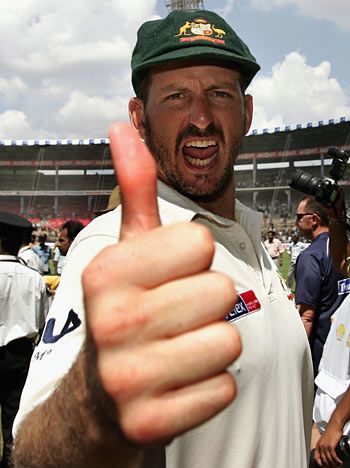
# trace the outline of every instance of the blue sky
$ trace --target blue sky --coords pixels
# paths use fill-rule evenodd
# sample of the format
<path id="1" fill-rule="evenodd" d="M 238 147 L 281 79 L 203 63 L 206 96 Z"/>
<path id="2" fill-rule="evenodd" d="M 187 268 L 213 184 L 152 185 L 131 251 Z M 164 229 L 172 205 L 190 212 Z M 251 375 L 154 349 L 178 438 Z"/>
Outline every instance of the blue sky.
<path id="1" fill-rule="evenodd" d="M 132 93 L 130 82 L 130 57 L 137 29 L 144 20 L 164 16 L 167 12 L 163 0 L 60 0 L 1 0 L 0 41 L 3 46 L 0 58 L 0 139 L 73 138 L 105 138 L 110 121 L 127 119 L 127 102 Z M 249 88 L 255 103 L 255 115 L 252 128 L 261 129 L 350 116 L 350 82 L 348 46 L 350 42 L 350 0 L 204 0 L 205 7 L 216 11 L 223 15 L 249 46 L 263 68 Z"/>

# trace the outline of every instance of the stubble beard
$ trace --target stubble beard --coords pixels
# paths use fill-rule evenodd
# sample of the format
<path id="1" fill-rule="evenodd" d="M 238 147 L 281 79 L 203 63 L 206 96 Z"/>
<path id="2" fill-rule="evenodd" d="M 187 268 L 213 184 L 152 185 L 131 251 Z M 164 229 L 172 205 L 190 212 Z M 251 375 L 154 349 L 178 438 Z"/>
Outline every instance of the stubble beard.
<path id="1" fill-rule="evenodd" d="M 215 181 L 210 181 L 210 175 L 199 175 L 195 176 L 196 182 L 191 182 L 184 180 L 181 173 L 176 165 L 171 165 L 172 155 L 169 151 L 163 144 L 156 140 L 150 123 L 146 114 L 144 123 L 145 127 L 145 141 L 158 166 L 166 179 L 166 183 L 183 195 L 195 201 L 213 201 L 219 198 L 225 192 L 232 182 L 234 175 L 234 164 L 242 144 L 242 138 L 235 138 L 232 145 L 229 149 L 230 159 L 227 163 L 220 178 Z M 206 135 L 195 127 L 191 126 L 179 135 L 176 143 L 175 154 L 179 154 L 180 150 L 180 143 L 186 135 L 195 137 L 202 136 Z M 206 132 L 211 136 L 219 135 L 220 140 L 224 142 L 224 150 L 225 148 L 225 142 L 222 130 L 213 126 L 213 128 L 208 128 Z"/>

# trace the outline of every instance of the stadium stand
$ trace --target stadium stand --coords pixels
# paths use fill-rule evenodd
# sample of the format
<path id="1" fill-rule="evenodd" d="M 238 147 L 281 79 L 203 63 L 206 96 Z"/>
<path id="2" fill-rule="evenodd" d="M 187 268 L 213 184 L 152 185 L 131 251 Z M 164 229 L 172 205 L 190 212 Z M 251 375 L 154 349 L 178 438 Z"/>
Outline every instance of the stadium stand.
<path id="1" fill-rule="evenodd" d="M 90 139 L 86 140 L 40 140 L 0 141 L 0 208 L 52 225 L 57 225 L 56 219 L 77 218 L 86 222 L 94 217 L 94 211 L 105 208 L 110 193 L 116 183 L 111 161 L 107 139 Z M 330 162 L 326 154 L 329 146 L 336 146 L 349 152 L 350 148 L 350 120 L 345 117 L 337 120 L 276 128 L 271 131 L 264 129 L 260 133 L 254 130 L 246 137 L 236 165 L 236 173 L 237 197 L 243 202 L 265 213 L 266 223 L 291 222 L 301 194 L 289 188 L 292 173 L 298 168 L 311 173 L 317 177 L 327 176 Z M 346 192 L 346 199 L 350 199 L 349 195 L 350 187 L 349 169 L 340 183 Z"/>

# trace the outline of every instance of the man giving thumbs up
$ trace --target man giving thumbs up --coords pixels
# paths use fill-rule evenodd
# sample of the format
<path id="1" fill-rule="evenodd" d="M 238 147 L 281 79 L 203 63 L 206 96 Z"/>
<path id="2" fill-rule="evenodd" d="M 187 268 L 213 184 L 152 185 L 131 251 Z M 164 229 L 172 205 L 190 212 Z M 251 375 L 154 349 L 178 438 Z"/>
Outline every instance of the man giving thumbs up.
<path id="1" fill-rule="evenodd" d="M 110 129 L 110 147 L 122 195 L 122 207 L 97 218 L 79 234 L 71 248 L 61 283 L 50 312 L 42 340 L 34 356 L 17 421 L 14 460 L 16 467 L 61 467 L 274 468 L 306 468 L 310 434 L 313 388 L 311 363 L 307 340 L 298 313 L 283 287 L 268 255 L 260 243 L 260 216 L 236 200 L 233 167 L 252 118 L 252 97 L 244 91 L 259 68 L 247 47 L 224 20 L 213 12 L 202 10 L 193 12 L 172 12 L 165 19 L 148 22 L 141 26 L 132 60 L 132 80 L 136 96 L 129 103 L 131 125 L 117 124 Z M 213 25 L 223 31 L 220 39 L 213 36 Z M 178 33 L 188 21 L 185 37 Z"/>

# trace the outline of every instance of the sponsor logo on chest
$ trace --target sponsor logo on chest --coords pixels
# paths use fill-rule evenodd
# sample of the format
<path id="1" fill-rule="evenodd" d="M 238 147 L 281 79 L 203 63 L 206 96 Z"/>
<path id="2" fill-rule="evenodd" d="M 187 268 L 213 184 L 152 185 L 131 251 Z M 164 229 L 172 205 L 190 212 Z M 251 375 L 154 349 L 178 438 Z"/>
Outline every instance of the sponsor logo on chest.
<path id="1" fill-rule="evenodd" d="M 255 294 L 253 290 L 249 290 L 238 294 L 238 300 L 237 302 L 229 314 L 225 317 L 225 321 L 232 322 L 243 316 L 247 315 L 251 313 L 256 312 L 261 309 L 261 305 Z"/>

